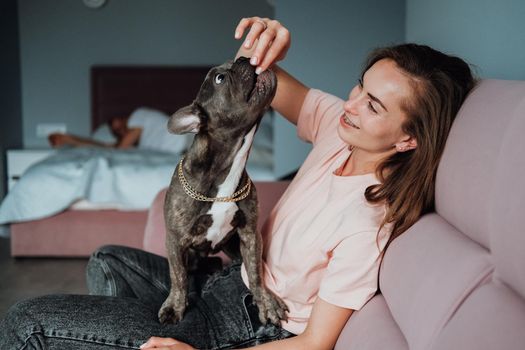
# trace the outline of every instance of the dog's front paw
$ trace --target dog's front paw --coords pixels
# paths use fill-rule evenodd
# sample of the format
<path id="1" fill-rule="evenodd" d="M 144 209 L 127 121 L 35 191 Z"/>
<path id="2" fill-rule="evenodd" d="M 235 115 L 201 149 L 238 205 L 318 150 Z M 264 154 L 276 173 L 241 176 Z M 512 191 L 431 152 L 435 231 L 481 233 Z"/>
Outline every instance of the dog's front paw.
<path id="1" fill-rule="evenodd" d="M 170 295 L 165 301 L 161 307 L 158 314 L 159 322 L 163 324 L 172 323 L 178 323 L 182 319 L 185 309 L 185 305 L 183 302 L 182 306 L 177 306 L 173 299 Z"/>
<path id="2" fill-rule="evenodd" d="M 285 303 L 278 297 L 271 292 L 263 288 L 258 298 L 255 294 L 255 298 L 259 311 L 259 318 L 262 323 L 265 324 L 269 321 L 274 324 L 279 326 L 281 320 L 287 320 L 286 312 L 289 311 Z"/>

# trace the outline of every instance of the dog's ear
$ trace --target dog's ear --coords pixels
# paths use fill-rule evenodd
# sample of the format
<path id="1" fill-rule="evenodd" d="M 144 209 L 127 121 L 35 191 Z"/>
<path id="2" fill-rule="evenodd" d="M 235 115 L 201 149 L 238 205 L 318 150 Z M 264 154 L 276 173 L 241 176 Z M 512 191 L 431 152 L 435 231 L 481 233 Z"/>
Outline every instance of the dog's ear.
<path id="1" fill-rule="evenodd" d="M 178 134 L 189 133 L 198 133 L 201 123 L 201 113 L 198 107 L 194 106 L 194 104 L 191 104 L 176 111 L 170 118 L 168 122 L 168 130 L 172 133 Z"/>

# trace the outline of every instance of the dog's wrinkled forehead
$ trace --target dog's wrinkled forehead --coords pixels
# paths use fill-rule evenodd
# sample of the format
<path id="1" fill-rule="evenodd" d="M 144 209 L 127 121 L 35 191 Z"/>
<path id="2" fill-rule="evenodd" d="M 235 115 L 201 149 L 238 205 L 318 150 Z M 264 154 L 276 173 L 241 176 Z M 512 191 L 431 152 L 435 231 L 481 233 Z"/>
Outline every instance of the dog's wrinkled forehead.
<path id="1" fill-rule="evenodd" d="M 238 59 L 236 62 L 228 61 L 221 65 L 213 68 L 209 71 L 205 80 L 202 85 L 197 97 L 197 101 L 204 105 L 213 99 L 215 104 L 222 102 L 227 103 L 232 103 L 243 104 L 247 103 L 248 95 L 253 89 L 254 84 L 256 80 L 255 68 L 249 64 L 248 60 Z"/>

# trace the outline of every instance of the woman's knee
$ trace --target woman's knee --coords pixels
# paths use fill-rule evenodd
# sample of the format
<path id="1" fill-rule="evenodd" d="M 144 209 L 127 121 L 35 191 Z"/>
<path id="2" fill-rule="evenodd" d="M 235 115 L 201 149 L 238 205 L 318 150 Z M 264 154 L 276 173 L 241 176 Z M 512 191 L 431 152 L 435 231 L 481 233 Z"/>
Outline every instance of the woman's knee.
<path id="1" fill-rule="evenodd" d="M 99 295 L 116 296 L 116 288 L 111 267 L 112 262 L 119 253 L 119 246 L 107 245 L 99 248 L 91 255 L 86 268 L 86 284 L 90 295 Z"/>
<path id="2" fill-rule="evenodd" d="M 135 295 L 130 293 L 128 284 L 126 279 L 128 278 L 129 272 L 133 270 L 133 266 L 138 265 L 141 257 L 144 252 L 134 248 L 124 246 L 112 245 L 106 245 L 99 248 L 91 255 L 86 268 L 86 281 L 89 293 L 93 295 L 116 296 Z"/>
<path id="3" fill-rule="evenodd" d="M 117 257 L 122 255 L 126 253 L 130 248 L 124 246 L 114 245 L 104 245 L 95 250 L 92 254 L 91 257 L 104 258 L 109 256 L 110 257 Z"/>
<path id="4" fill-rule="evenodd" d="M 9 349 L 13 348 L 20 349 L 29 344 L 38 344 L 40 339 L 43 335 L 40 323 L 38 321 L 40 312 L 46 306 L 46 297 L 39 297 L 20 301 L 11 306 L 8 310 L 3 320 L 0 319 L 0 349 Z M 40 347 L 34 345 L 33 349 L 39 349 Z"/>
<path id="5" fill-rule="evenodd" d="M 28 315 L 33 315 L 36 307 L 40 303 L 36 300 L 41 299 L 40 298 L 36 298 L 19 301 L 12 305 L 7 311 L 4 321 L 5 324 L 13 325 L 17 325 L 21 323 Z"/>

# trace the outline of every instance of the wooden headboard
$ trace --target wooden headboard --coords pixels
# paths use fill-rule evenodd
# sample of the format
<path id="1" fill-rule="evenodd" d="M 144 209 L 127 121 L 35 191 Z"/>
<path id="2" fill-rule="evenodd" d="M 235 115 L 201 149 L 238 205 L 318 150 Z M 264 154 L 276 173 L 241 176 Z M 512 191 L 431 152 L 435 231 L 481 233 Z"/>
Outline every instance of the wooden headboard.
<path id="1" fill-rule="evenodd" d="M 191 103 L 194 99 L 207 73 L 211 67 L 150 66 L 149 66 L 99 66 L 91 67 L 91 125 L 92 131 L 112 118 L 118 116 L 130 115 L 137 107 L 148 107 L 157 109 L 170 115 L 180 108 Z"/>

